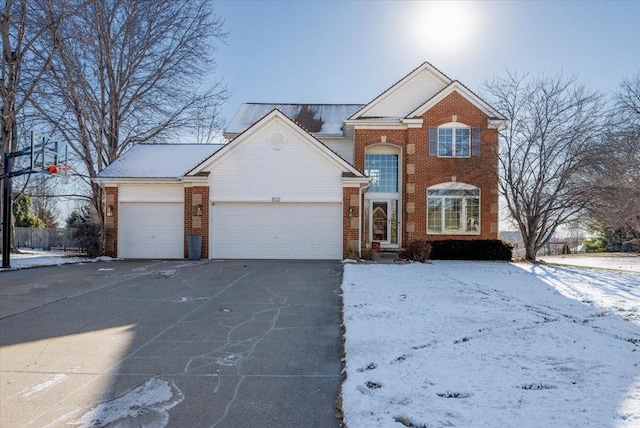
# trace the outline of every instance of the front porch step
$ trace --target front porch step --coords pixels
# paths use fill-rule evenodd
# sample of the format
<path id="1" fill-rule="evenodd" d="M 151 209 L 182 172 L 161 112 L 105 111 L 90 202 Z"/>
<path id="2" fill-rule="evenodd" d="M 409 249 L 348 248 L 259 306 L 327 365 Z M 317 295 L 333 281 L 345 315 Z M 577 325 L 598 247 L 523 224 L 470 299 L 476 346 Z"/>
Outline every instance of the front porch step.
<path id="1" fill-rule="evenodd" d="M 378 251 L 378 254 L 380 258 L 390 258 L 397 259 L 402 251 L 404 251 L 404 248 L 399 248 L 395 249 L 382 249 Z"/>

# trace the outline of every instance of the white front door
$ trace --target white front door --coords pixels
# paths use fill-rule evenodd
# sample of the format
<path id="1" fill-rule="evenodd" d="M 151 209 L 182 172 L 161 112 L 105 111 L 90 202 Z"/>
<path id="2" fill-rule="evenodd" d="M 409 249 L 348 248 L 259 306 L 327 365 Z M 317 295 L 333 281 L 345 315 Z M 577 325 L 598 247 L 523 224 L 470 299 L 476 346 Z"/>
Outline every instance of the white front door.
<path id="1" fill-rule="evenodd" d="M 382 244 L 386 244 L 390 243 L 391 234 L 389 201 L 373 201 L 372 199 L 371 204 L 370 219 L 372 242 L 379 242 Z"/>
<path id="2" fill-rule="evenodd" d="M 380 199 L 378 200 L 372 199 L 367 201 L 367 205 L 366 210 L 368 214 L 368 234 L 370 242 L 379 242 L 381 246 L 394 247 L 399 245 L 398 236 L 398 199 Z"/>

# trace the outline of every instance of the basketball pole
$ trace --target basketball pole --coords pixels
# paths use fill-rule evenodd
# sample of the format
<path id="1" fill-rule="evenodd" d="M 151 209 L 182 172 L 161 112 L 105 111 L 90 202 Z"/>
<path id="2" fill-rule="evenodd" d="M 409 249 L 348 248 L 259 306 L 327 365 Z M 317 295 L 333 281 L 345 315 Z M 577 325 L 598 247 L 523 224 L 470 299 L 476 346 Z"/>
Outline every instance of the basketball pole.
<path id="1" fill-rule="evenodd" d="M 37 173 L 42 172 L 33 169 L 25 170 L 13 171 L 13 159 L 17 157 L 28 155 L 32 153 L 32 149 L 25 149 L 16 152 L 4 153 L 4 166 L 3 173 L 0 177 L 3 181 L 3 187 L 4 191 L 3 196 L 2 217 L 3 221 L 2 236 L 2 268 L 10 268 L 11 238 L 11 233 L 12 227 L 11 223 L 12 203 L 12 178 L 21 175 Z"/>
<path id="2" fill-rule="evenodd" d="M 55 142 L 55 150 L 47 149 L 47 142 L 43 141 L 42 146 L 38 148 L 42 150 L 42 169 L 35 168 L 34 161 L 34 139 L 32 133 L 32 144 L 30 148 L 14 152 L 5 152 L 3 173 L 0 178 L 3 182 L 3 187 L 4 191 L 2 199 L 3 200 L 2 213 L 2 268 L 10 268 L 11 238 L 11 234 L 12 226 L 11 222 L 12 206 L 12 178 L 28 174 L 40 173 L 46 171 L 46 155 L 54 155 L 54 161 L 53 166 L 58 164 L 58 153 L 59 147 L 58 142 Z M 13 158 L 15 158 L 28 155 L 31 156 L 30 168 L 26 170 L 13 171 Z"/>
<path id="3" fill-rule="evenodd" d="M 3 186 L 4 190 L 3 197 L 3 220 L 2 241 L 3 245 L 2 258 L 2 268 L 10 268 L 11 236 L 11 219 L 12 185 L 11 175 L 12 165 L 12 158 L 11 153 L 4 153 L 4 157 Z"/>

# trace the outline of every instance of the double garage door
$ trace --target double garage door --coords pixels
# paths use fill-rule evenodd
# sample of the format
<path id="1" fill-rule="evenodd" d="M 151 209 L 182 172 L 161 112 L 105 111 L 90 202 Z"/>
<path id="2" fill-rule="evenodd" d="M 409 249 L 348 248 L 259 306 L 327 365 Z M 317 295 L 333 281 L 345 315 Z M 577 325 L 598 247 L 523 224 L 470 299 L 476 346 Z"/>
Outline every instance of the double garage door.
<path id="1" fill-rule="evenodd" d="M 342 212 L 341 203 L 217 203 L 210 208 L 210 258 L 267 259 L 340 259 L 342 255 Z"/>
<path id="2" fill-rule="evenodd" d="M 340 259 L 342 255 L 342 211 L 340 203 L 217 203 L 210 207 L 210 258 L 253 259 Z M 184 257 L 184 208 L 182 202 L 122 202 L 119 207 L 119 237 L 118 242 L 119 258 L 144 258 L 179 259 Z"/>

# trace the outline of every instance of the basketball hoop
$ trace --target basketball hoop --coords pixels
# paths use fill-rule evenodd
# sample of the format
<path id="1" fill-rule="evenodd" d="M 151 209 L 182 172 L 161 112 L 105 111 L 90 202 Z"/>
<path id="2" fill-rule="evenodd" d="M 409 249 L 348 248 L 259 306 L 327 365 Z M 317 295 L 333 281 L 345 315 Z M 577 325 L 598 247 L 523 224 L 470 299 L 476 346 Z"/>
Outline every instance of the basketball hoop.
<path id="1" fill-rule="evenodd" d="M 57 176 L 59 175 L 61 177 L 63 184 L 67 184 L 69 180 L 69 173 L 72 169 L 72 167 L 67 165 L 57 165 L 53 164 L 48 166 L 46 170 L 49 174 Z"/>

